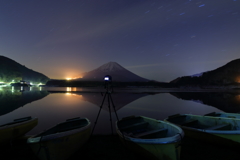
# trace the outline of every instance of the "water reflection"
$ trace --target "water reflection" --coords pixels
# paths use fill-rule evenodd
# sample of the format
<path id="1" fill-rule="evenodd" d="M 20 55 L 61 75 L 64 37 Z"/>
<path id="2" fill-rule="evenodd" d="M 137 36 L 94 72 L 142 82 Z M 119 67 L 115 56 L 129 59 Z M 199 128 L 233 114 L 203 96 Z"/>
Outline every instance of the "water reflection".
<path id="1" fill-rule="evenodd" d="M 10 121 L 14 119 L 28 116 L 37 117 L 38 119 L 38 125 L 31 131 L 27 134 L 36 134 L 70 118 L 81 117 L 86 117 L 94 124 L 100 109 L 100 106 L 104 98 L 98 90 L 77 88 L 61 88 L 60 92 L 57 88 L 51 88 L 51 91 L 41 88 L 43 89 L 24 88 L 24 90 L 14 88 L 10 88 L 7 90 L 0 90 L 0 101 L 1 105 L 0 110 L 0 124 Z M 240 95 L 229 93 L 224 94 L 222 93 L 161 93 L 155 94 L 143 93 L 139 93 L 120 92 L 115 92 L 111 94 L 119 119 L 127 116 L 136 115 L 141 115 L 162 120 L 173 114 L 186 114 L 186 113 L 202 115 L 211 112 L 225 111 L 232 112 L 238 112 L 240 107 L 238 107 L 240 103 Z M 108 104 L 107 98 L 105 101 L 95 129 L 93 134 L 111 134 Z M 112 114 L 112 123 L 115 124 L 116 118 L 115 114 Z M 198 101 L 203 103 L 195 103 L 191 101 L 183 101 L 182 99 Z M 111 112 L 114 112 L 113 108 L 111 108 Z M 222 105 L 226 107 L 221 107 Z"/>
<path id="2" fill-rule="evenodd" d="M 234 113 L 240 112 L 240 94 L 236 92 L 176 92 L 174 93 L 170 93 L 174 96 L 180 99 L 193 101 L 199 103 L 212 106 L 221 110 L 225 112 Z"/>
<path id="3" fill-rule="evenodd" d="M 116 112 L 117 111 L 125 106 L 138 99 L 148 95 L 149 94 L 143 93 L 113 93 L 115 94 L 111 94 L 112 99 L 115 107 Z M 103 101 L 104 96 L 102 93 L 102 97 L 100 93 L 83 93 L 82 96 L 83 100 L 87 101 L 100 107 Z M 108 99 L 107 95 L 106 97 L 103 104 L 102 109 L 106 111 L 109 111 Z M 110 111 L 113 112 L 114 112 L 113 107 L 111 101 L 110 103 Z"/>
<path id="4" fill-rule="evenodd" d="M 47 91 L 33 90 L 29 87 L 24 88 L 22 87 L 12 87 L 11 89 L 5 88 L 1 88 L 0 91 L 0 104 L 1 102 L 0 111 L 0 116 L 3 115 L 4 115 L 26 105 L 27 104 L 37 100 L 41 99 L 49 94 Z"/>

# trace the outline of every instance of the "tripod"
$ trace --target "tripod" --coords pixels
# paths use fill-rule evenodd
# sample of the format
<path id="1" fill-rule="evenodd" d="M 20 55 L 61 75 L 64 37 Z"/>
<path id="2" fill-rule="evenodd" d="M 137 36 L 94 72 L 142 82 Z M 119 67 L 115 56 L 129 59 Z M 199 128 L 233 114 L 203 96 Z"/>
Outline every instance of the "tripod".
<path id="1" fill-rule="evenodd" d="M 117 120 L 118 121 L 119 121 L 118 116 L 116 111 L 115 106 L 113 102 L 111 94 L 113 91 L 112 84 L 111 86 L 111 81 L 105 81 L 105 87 L 106 91 L 104 95 L 104 97 L 101 104 L 100 109 L 97 116 L 93 129 L 91 134 L 93 134 L 94 130 L 96 125 L 101 111 L 105 100 L 107 96 L 107 98 L 109 111 L 110 119 L 111 126 L 112 136 L 113 134 L 112 118 L 111 113 L 111 105 L 110 105 L 111 103 L 114 110 Z"/>

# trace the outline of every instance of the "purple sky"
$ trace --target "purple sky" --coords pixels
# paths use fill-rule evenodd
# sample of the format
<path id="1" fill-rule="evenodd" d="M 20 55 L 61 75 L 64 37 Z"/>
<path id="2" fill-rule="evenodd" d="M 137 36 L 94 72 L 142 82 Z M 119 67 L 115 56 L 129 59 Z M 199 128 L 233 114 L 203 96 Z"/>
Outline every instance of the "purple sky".
<path id="1" fill-rule="evenodd" d="M 50 78 L 64 78 L 76 76 L 83 72 L 92 70 L 108 62 L 113 61 L 118 63 L 127 69 L 144 78 L 167 82 L 181 76 L 196 74 L 202 72 L 215 69 L 225 64 L 234 59 L 239 58 L 240 52 L 240 0 L 139 0 L 0 0 L 0 55 L 8 57 L 29 68 L 42 73 L 46 75 Z"/>

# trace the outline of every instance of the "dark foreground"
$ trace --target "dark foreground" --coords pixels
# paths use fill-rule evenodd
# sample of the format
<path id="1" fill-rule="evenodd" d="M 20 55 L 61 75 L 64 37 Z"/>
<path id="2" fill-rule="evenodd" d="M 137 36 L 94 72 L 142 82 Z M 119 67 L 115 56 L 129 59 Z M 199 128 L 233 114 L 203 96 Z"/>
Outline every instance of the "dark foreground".
<path id="1" fill-rule="evenodd" d="M 139 156 L 136 154 L 132 153 L 128 150 L 124 148 L 117 136 L 92 136 L 87 144 L 80 150 L 72 156 L 69 160 L 78 160 L 83 158 L 89 160 L 131 160 L 148 159 Z M 240 148 L 231 149 L 223 146 L 217 146 L 208 144 L 184 137 L 182 144 L 181 160 L 238 160 L 240 159 L 240 151 L 239 153 Z M 26 144 L 26 140 L 21 140 L 13 142 L 12 146 L 9 145 L 2 148 L 0 150 L 1 157 L 5 157 L 9 160 L 37 160 L 37 159 L 30 149 Z"/>

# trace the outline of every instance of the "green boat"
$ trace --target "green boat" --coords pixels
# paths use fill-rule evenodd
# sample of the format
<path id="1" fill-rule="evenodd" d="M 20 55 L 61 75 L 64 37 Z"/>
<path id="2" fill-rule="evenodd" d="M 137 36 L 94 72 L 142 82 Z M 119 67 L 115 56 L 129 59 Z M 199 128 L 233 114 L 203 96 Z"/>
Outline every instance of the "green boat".
<path id="1" fill-rule="evenodd" d="M 76 117 L 78 118 L 69 119 L 64 122 L 60 123 L 53 127 L 37 135 L 28 138 L 27 143 L 38 158 L 38 159 L 43 160 L 64 160 L 68 159 L 71 155 L 82 147 L 88 140 L 90 136 L 91 130 L 91 125 L 90 121 L 86 118 L 82 118 Z"/>
<path id="2" fill-rule="evenodd" d="M 2 125 L 0 125 L 0 146 L 5 145 L 7 143 L 11 142 L 11 141 L 21 137 L 25 135 L 28 132 L 34 128 L 38 123 L 38 118 L 28 116 L 30 117 L 25 117 L 17 119 L 15 119 L 12 121 Z"/>
<path id="3" fill-rule="evenodd" d="M 233 113 L 219 112 L 212 112 L 204 115 L 205 116 L 219 117 L 228 118 L 235 118 L 240 119 L 240 114 L 238 113 Z"/>
<path id="4" fill-rule="evenodd" d="M 211 143 L 215 144 L 219 144 L 231 146 L 236 145 L 240 145 L 240 119 L 232 118 L 217 117 L 211 116 L 204 116 L 188 114 L 178 114 L 176 115 L 170 116 L 164 121 L 177 125 L 183 129 L 185 133 L 186 136 Z"/>
<path id="5" fill-rule="evenodd" d="M 131 116 L 122 119 L 116 123 L 117 134 L 118 134 L 121 140 L 126 147 L 138 154 L 141 154 L 149 159 L 156 159 L 161 160 L 159 159 L 178 160 L 180 157 L 180 151 L 181 149 L 179 145 L 184 135 L 183 130 L 179 127 L 170 123 L 150 118 L 142 116 Z"/>

